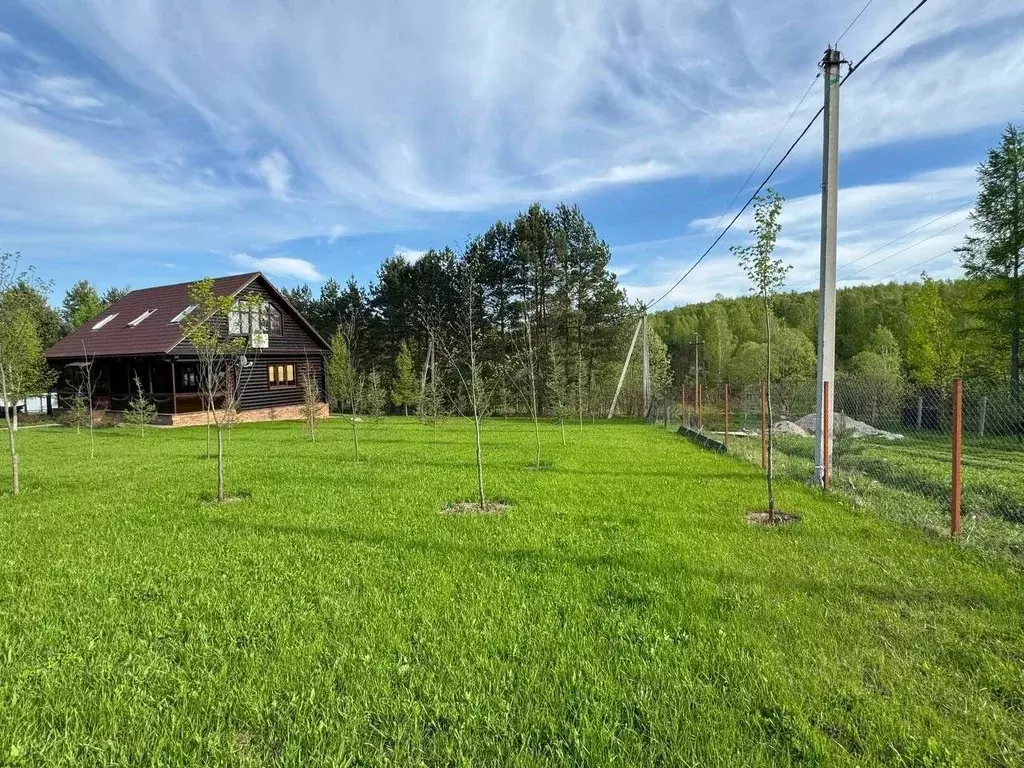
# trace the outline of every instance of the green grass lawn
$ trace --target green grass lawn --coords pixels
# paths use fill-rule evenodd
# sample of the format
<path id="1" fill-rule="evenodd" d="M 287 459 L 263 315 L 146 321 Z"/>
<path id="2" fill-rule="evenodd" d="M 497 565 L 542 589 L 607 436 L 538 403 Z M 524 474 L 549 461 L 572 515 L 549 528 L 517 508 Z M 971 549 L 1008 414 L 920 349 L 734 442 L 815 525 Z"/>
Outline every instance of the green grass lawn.
<path id="1" fill-rule="evenodd" d="M 941 536 L 948 535 L 950 523 L 952 452 L 950 435 L 917 432 L 895 441 L 878 438 L 847 438 L 842 452 L 835 448 L 832 490 L 840 495 L 895 521 L 913 525 Z M 959 543 L 1012 560 L 1024 567 L 1024 444 L 1016 437 L 968 438 L 964 441 L 962 464 L 962 508 L 963 530 Z M 775 440 L 778 475 L 804 481 L 814 475 L 814 439 L 810 437 L 779 436 Z M 734 438 L 729 449 L 753 463 L 761 463 L 760 438 Z"/>
<path id="2" fill-rule="evenodd" d="M 0 497 L 0 760 L 17 765 L 752 765 L 1021 766 L 1024 762 L 1024 577 L 1009 565 L 841 505 L 795 483 L 779 487 L 780 507 L 804 517 L 792 528 L 770 530 L 747 525 L 743 513 L 763 503 L 760 473 L 737 458 L 712 455 L 659 428 L 623 423 L 589 425 L 562 447 L 556 427 L 544 425 L 546 471 L 531 471 L 532 424 L 486 421 L 484 434 L 489 494 L 515 503 L 507 517 L 441 516 L 444 503 L 473 498 L 472 429 L 467 423 L 449 422 L 434 437 L 414 420 L 393 419 L 361 431 L 365 461 L 353 463 L 347 424 L 330 422 L 312 445 L 292 423 L 240 426 L 227 444 L 229 490 L 247 497 L 219 507 L 201 499 L 213 490 L 215 465 L 205 459 L 202 429 L 97 432 L 95 461 L 89 459 L 88 436 L 61 429 L 25 430 L 20 436 L 24 494 Z"/>

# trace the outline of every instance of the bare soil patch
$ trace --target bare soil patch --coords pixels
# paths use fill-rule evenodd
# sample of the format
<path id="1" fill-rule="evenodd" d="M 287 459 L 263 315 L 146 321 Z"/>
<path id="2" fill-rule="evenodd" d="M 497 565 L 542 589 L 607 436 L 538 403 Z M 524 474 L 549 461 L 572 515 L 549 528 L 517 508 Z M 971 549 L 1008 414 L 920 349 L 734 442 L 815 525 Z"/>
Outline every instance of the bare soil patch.
<path id="1" fill-rule="evenodd" d="M 461 502 L 455 502 L 447 505 L 442 509 L 441 513 L 446 515 L 461 516 L 468 516 L 477 515 L 484 516 L 501 515 L 506 514 L 511 507 L 510 503 L 499 501 L 487 501 L 482 508 L 478 501 L 465 501 Z"/>
<path id="2" fill-rule="evenodd" d="M 767 526 L 776 526 L 789 525 L 797 522 L 801 519 L 798 515 L 790 514 L 778 511 L 774 512 L 774 519 L 770 520 L 768 511 L 753 511 L 748 513 L 745 517 L 746 521 L 751 524 Z"/>
<path id="3" fill-rule="evenodd" d="M 222 501 L 218 500 L 215 494 L 209 493 L 205 493 L 201 495 L 201 500 L 205 503 L 217 506 L 243 502 L 251 498 L 251 493 L 242 491 L 236 494 L 226 494 Z"/>

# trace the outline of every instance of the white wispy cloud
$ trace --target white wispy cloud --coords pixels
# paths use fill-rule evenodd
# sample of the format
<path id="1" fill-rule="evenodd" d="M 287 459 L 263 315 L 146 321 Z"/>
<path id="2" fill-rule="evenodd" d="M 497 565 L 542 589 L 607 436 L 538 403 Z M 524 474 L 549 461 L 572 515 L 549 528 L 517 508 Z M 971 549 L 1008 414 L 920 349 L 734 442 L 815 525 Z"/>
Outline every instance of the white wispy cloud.
<path id="1" fill-rule="evenodd" d="M 275 256 L 265 257 L 256 257 L 243 253 L 238 253 L 231 256 L 231 261 L 238 266 L 257 271 L 261 271 L 273 276 L 314 281 L 318 281 L 323 279 L 315 265 L 306 260 L 296 258 Z"/>
<path id="2" fill-rule="evenodd" d="M 967 220 L 973 197 L 974 168 L 960 166 L 921 173 L 899 182 L 859 185 L 840 189 L 840 233 L 837 255 L 837 281 L 839 286 L 888 280 L 906 281 L 916 279 L 922 269 L 941 278 L 958 274 L 957 257 L 951 250 L 961 243 L 969 228 Z M 631 298 L 649 302 L 661 296 L 694 263 L 721 230 L 716 217 L 692 220 L 686 232 L 675 238 L 621 245 L 612 249 L 615 259 L 645 260 L 644 282 L 631 279 L 626 287 Z M 786 289 L 809 290 L 816 287 L 820 256 L 820 193 L 793 198 L 784 203 L 776 254 L 792 266 Z M 752 217 L 748 212 L 688 278 L 667 296 L 660 307 L 711 299 L 716 294 L 743 295 L 749 286 L 728 246 L 748 241 Z"/>
<path id="3" fill-rule="evenodd" d="M 97 94 L 93 86 L 89 81 L 82 78 L 54 75 L 36 78 L 34 85 L 34 91 L 44 99 L 55 104 L 74 110 L 85 110 L 98 108 L 103 106 L 104 102 Z"/>
<path id="4" fill-rule="evenodd" d="M 495 209 L 673 178 L 699 179 L 746 171 L 758 159 L 812 78 L 824 44 L 845 27 L 853 13 L 847 5 L 801 0 L 671 3 L 660 0 L 559 0 L 538 4 L 441 0 L 385 8 L 373 3 L 309 0 L 299 12 L 276 0 L 192 4 L 187 8 L 157 0 L 14 0 L 57 33 L 82 59 L 102 62 L 104 91 L 77 72 L 56 71 L 35 60 L 0 74 L 1 222 L 19 238 L 117 238 L 127 243 L 170 242 L 266 251 L 282 238 L 322 237 L 342 220 L 349 235 L 419 215 Z M 920 139 L 950 137 L 1019 118 L 1024 79 L 1024 26 L 1018 0 L 991 0 L 985 4 L 929 3 L 843 88 L 843 155 Z M 876 2 L 844 39 L 844 53 L 856 60 L 906 11 Z M 9 94 L 42 96 L 46 87 L 71 116 L 44 115 Z M 773 161 L 821 101 L 816 88 L 767 162 Z M 818 142 L 808 138 L 794 156 L 789 168 L 813 168 Z M 121 128 L 84 119 L 98 111 Z"/>
<path id="5" fill-rule="evenodd" d="M 290 170 L 290 164 L 286 156 L 279 151 L 275 150 L 262 157 L 258 165 L 258 173 L 264 181 L 272 195 L 277 199 L 284 200 L 288 198 L 291 175 Z"/>
<path id="6" fill-rule="evenodd" d="M 425 250 L 412 249 L 402 245 L 396 245 L 393 251 L 393 255 L 397 257 L 401 257 L 410 262 L 415 262 L 424 256 L 427 251 Z"/>

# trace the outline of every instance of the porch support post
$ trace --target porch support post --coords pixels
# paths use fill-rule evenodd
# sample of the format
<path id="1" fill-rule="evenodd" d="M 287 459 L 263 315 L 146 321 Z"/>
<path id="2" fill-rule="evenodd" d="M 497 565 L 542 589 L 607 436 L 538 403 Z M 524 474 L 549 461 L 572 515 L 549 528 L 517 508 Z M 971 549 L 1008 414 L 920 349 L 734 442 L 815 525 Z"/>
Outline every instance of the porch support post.
<path id="1" fill-rule="evenodd" d="M 172 414 L 177 415 L 177 400 L 176 385 L 175 364 L 173 359 L 170 360 L 171 378 L 172 400 Z"/>

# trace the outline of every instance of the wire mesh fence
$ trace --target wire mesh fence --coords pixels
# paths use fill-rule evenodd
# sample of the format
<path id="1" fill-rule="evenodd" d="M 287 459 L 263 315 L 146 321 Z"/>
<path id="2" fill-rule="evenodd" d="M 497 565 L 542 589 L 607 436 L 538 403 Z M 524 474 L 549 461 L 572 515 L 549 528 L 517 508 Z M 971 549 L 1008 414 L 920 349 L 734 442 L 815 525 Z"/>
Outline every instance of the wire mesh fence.
<path id="1" fill-rule="evenodd" d="M 954 382 L 942 387 L 913 388 L 897 380 L 846 376 L 834 382 L 834 418 L 828 426 L 831 437 L 831 471 L 828 491 L 888 518 L 945 536 L 953 534 L 960 543 L 1024 562 L 1024 402 L 1011 396 L 1011 386 L 984 382 Z M 699 397 L 693 384 L 679 400 L 680 423 L 726 445 L 729 452 L 761 466 L 768 437 L 762 434 L 762 411 L 770 429 L 776 477 L 816 484 L 816 386 L 814 382 L 777 382 L 772 385 L 770 404 L 759 384 L 731 390 L 725 385 L 705 386 Z"/>

